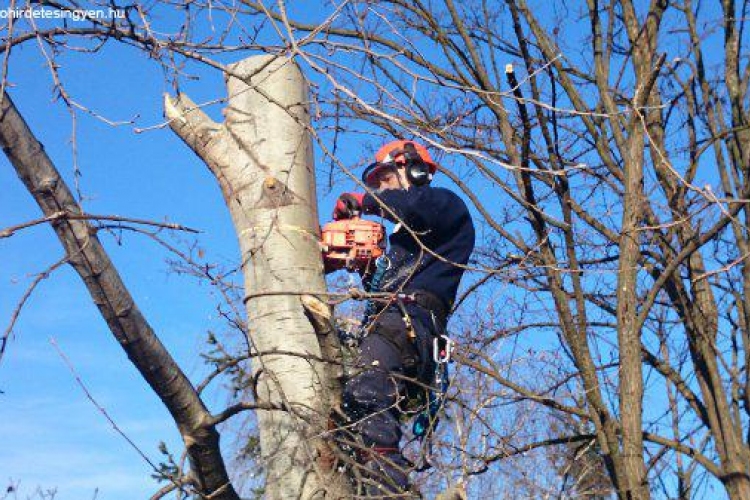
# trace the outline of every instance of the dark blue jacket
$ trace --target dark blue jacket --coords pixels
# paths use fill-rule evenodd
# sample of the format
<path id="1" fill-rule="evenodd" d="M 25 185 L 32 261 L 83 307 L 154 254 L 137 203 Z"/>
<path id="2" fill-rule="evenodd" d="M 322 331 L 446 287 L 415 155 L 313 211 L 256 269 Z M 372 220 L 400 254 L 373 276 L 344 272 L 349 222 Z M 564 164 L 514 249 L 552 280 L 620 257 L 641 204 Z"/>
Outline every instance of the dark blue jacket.
<path id="1" fill-rule="evenodd" d="M 405 291 L 425 290 L 440 297 L 448 308 L 452 308 L 464 269 L 454 264 L 466 265 L 473 250 L 475 241 L 475 231 L 469 211 L 459 196 L 447 189 L 427 185 L 403 190 L 383 190 L 377 194 L 381 203 L 390 208 L 417 236 L 422 244 L 447 261 L 443 261 L 423 250 L 409 231 L 398 225 L 389 239 L 390 247 L 387 255 L 391 264 L 383 279 L 380 287 L 381 291 L 395 291 L 401 289 Z M 380 214 L 394 222 L 399 222 L 386 210 L 381 210 L 381 206 L 372 195 L 366 194 L 363 201 L 363 212 L 371 214 Z"/>

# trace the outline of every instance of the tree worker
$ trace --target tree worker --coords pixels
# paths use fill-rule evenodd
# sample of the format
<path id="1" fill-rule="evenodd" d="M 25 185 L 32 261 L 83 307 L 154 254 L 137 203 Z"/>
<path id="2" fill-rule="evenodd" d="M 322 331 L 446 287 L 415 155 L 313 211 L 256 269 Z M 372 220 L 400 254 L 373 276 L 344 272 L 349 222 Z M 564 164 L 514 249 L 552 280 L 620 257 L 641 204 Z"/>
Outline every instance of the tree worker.
<path id="1" fill-rule="evenodd" d="M 429 185 L 438 167 L 425 147 L 413 141 L 398 140 L 386 144 L 376 153 L 375 162 L 365 169 L 362 179 L 369 193 L 344 193 L 337 200 L 333 216 L 337 221 L 365 214 L 379 214 L 397 225 L 389 238 L 389 250 L 380 265 L 376 288 L 367 291 L 389 292 L 393 298 L 378 305 L 366 315 L 365 335 L 360 344 L 359 372 L 346 382 L 343 391 L 343 409 L 365 447 L 360 455 L 373 483 L 365 488 L 367 495 L 383 497 L 392 494 L 409 494 L 408 464 L 399 447 L 401 436 L 399 403 L 409 385 L 432 385 L 436 366 L 433 356 L 433 340 L 444 333 L 462 275 L 474 247 L 475 231 L 469 211 L 460 197 L 450 190 Z M 371 274 L 363 277 L 366 291 L 374 278 Z"/>

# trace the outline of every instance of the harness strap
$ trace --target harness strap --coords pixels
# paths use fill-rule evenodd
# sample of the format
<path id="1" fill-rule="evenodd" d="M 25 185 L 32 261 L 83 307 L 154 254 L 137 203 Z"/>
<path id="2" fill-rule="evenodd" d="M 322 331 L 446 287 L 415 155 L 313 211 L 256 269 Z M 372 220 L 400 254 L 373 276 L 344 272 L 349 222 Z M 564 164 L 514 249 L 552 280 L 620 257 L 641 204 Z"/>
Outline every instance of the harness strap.
<path id="1" fill-rule="evenodd" d="M 413 303 L 433 313 L 443 327 L 446 325 L 448 317 L 449 310 L 442 299 L 428 291 L 419 289 L 403 294 L 402 300 L 406 303 Z"/>
<path id="2" fill-rule="evenodd" d="M 404 301 L 399 298 L 396 302 L 397 306 L 401 313 L 409 340 L 413 342 L 416 338 L 416 331 L 414 327 L 410 316 L 404 305 Z"/>

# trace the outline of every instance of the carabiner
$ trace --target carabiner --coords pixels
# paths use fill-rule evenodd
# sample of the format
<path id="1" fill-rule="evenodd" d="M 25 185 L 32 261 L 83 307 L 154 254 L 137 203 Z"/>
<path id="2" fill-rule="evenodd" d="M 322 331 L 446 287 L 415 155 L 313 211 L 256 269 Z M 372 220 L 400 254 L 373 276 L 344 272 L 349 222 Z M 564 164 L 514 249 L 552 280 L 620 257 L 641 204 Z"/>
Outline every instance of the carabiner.
<path id="1" fill-rule="evenodd" d="M 451 357 L 452 352 L 454 343 L 452 339 L 446 335 L 441 335 L 433 338 L 433 360 L 438 364 L 444 364 L 449 362 Z M 440 339 L 442 339 L 445 341 L 445 345 L 444 350 L 440 350 Z"/>

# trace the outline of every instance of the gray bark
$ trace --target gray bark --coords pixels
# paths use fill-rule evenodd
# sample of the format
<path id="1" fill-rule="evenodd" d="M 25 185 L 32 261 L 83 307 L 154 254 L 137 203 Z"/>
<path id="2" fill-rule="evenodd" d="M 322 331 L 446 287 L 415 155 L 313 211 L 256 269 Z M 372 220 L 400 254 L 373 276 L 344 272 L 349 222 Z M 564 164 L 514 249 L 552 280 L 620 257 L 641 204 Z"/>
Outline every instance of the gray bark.
<path id="1" fill-rule="evenodd" d="M 315 329 L 300 299 L 303 294 L 314 294 L 326 291 L 320 254 L 315 182 L 306 86 L 299 68 L 288 58 L 257 55 L 227 68 L 228 105 L 224 112 L 226 119 L 222 124 L 215 123 L 185 95 L 165 99 L 165 110 L 172 128 L 206 163 L 219 182 L 239 239 L 245 283 L 250 343 L 259 354 L 253 369 L 258 379 L 257 394 L 262 400 L 284 406 L 288 411 L 258 411 L 262 458 L 266 472 L 266 499 L 277 499 L 335 497 L 333 473 L 318 465 L 318 457 L 326 447 L 320 438 L 325 432 L 331 404 L 339 391 L 332 373 L 320 360 L 324 355 L 330 357 L 336 346 L 334 336 Z"/>
<path id="2" fill-rule="evenodd" d="M 160 341 L 140 311 L 97 237 L 95 229 L 80 217 L 81 211 L 70 190 L 7 94 L 2 99 L 0 122 L 0 144 L 24 184 L 46 216 L 58 215 L 51 224 L 66 251 L 68 261 L 82 278 L 88 291 L 112 332 L 132 362 L 170 412 L 180 431 L 190 460 L 192 480 L 201 498 L 228 500 L 240 500 L 229 480 L 219 447 L 219 435 L 214 426 L 212 418 L 194 388 Z M 62 213 L 72 217 L 58 216 Z"/>

